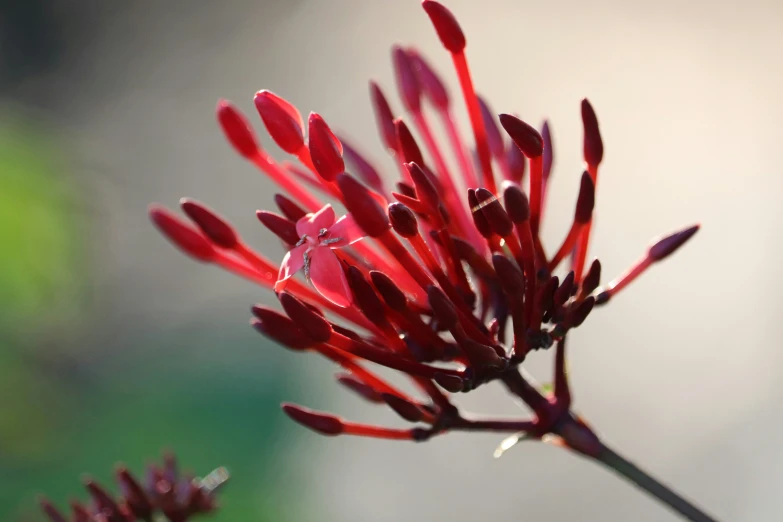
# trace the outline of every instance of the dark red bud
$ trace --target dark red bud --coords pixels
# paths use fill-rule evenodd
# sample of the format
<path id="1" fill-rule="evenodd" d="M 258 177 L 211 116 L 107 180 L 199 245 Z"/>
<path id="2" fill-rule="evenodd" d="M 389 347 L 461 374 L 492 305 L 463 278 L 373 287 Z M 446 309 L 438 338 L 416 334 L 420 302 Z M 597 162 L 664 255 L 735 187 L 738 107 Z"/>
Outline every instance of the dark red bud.
<path id="1" fill-rule="evenodd" d="M 577 201 L 574 220 L 578 223 L 583 224 L 587 224 L 591 219 L 595 201 L 595 186 L 589 174 L 586 170 L 582 175 L 579 193 Z"/>
<path id="2" fill-rule="evenodd" d="M 505 294 L 514 299 L 521 300 L 525 289 L 525 280 L 522 271 L 517 267 L 515 263 L 502 254 L 494 254 L 492 257 L 493 266 L 501 283 L 501 288 Z"/>
<path id="3" fill-rule="evenodd" d="M 597 306 L 606 304 L 610 299 L 612 294 L 608 291 L 602 291 L 595 296 L 595 305 Z"/>
<path id="4" fill-rule="evenodd" d="M 419 83 L 413 68 L 413 64 L 406 50 L 396 44 L 392 49 L 392 56 L 399 94 L 406 108 L 411 112 L 419 112 L 421 105 L 421 91 Z"/>
<path id="5" fill-rule="evenodd" d="M 415 162 L 420 165 L 424 165 L 424 160 L 421 151 L 416 142 L 412 134 L 404 121 L 400 119 L 394 120 L 396 136 L 399 149 L 405 162 Z"/>
<path id="6" fill-rule="evenodd" d="M 319 343 L 328 341 L 332 335 L 332 329 L 328 321 L 290 293 L 284 291 L 278 294 L 278 298 L 286 313 L 296 326 L 300 329 L 314 341 Z"/>
<path id="7" fill-rule="evenodd" d="M 366 400 L 373 403 L 383 403 L 384 400 L 379 393 L 356 377 L 350 374 L 341 374 L 337 376 L 338 382 Z"/>
<path id="8" fill-rule="evenodd" d="M 434 381 L 443 388 L 448 391 L 454 393 L 458 393 L 464 389 L 464 384 L 463 380 L 456 376 L 440 373 L 436 373 L 433 377 Z"/>
<path id="9" fill-rule="evenodd" d="M 356 303 L 363 315 L 374 324 L 379 325 L 387 323 L 385 306 L 376 293 L 374 289 L 367 281 L 361 271 L 356 266 L 351 266 L 348 271 L 348 282 L 356 301 Z"/>
<path id="10" fill-rule="evenodd" d="M 460 341 L 460 345 L 465 351 L 468 358 L 472 364 L 481 367 L 488 367 L 498 369 L 503 369 L 507 364 L 505 360 L 499 356 L 495 349 L 467 338 Z"/>
<path id="11" fill-rule="evenodd" d="M 296 222 L 308 213 L 293 201 L 284 195 L 275 193 L 274 200 L 280 210 L 285 217 L 294 222 Z"/>
<path id="12" fill-rule="evenodd" d="M 251 324 L 254 328 L 265 336 L 290 349 L 298 351 L 310 348 L 314 343 L 312 339 L 303 331 L 289 318 L 277 311 L 267 307 L 259 305 L 252 306 L 252 312 L 255 318 L 251 320 Z"/>
<path id="13" fill-rule="evenodd" d="M 518 185 L 510 184 L 505 184 L 504 191 L 504 200 L 506 212 L 513 223 L 523 223 L 529 219 L 530 215 L 529 201 L 526 195 Z"/>
<path id="14" fill-rule="evenodd" d="M 406 238 L 410 238 L 418 235 L 418 227 L 417 220 L 413 212 L 405 205 L 395 201 L 388 206 L 388 211 L 391 224 L 395 231 L 401 236 Z"/>
<path id="15" fill-rule="evenodd" d="M 427 288 L 428 300 L 434 315 L 440 326 L 449 330 L 456 326 L 459 320 L 458 314 L 453 304 L 442 290 L 438 287 L 432 285 Z"/>
<path id="16" fill-rule="evenodd" d="M 452 53 L 456 54 L 462 52 L 466 45 L 466 40 L 463 32 L 453 14 L 444 6 L 438 2 L 430 0 L 423 0 L 422 6 L 430 18 L 439 38 L 446 49 Z"/>
<path id="17" fill-rule="evenodd" d="M 659 240 L 648 249 L 648 257 L 654 261 L 660 261 L 672 254 L 695 234 L 701 226 L 697 224 L 680 231 L 674 233 Z"/>
<path id="18" fill-rule="evenodd" d="M 584 141 L 583 150 L 584 158 L 587 164 L 593 166 L 599 165 L 602 160 L 604 152 L 603 144 L 596 115 L 593 108 L 587 99 L 583 99 L 581 103 L 581 110 L 584 132 Z"/>
<path id="19" fill-rule="evenodd" d="M 503 127 L 517 146 L 528 158 L 532 158 L 541 156 L 543 152 L 543 139 L 537 130 L 517 117 L 507 114 L 500 114 L 499 119 Z"/>
<path id="20" fill-rule="evenodd" d="M 521 150 L 516 146 L 508 146 L 506 150 L 505 154 L 512 181 L 518 184 L 521 184 L 524 178 L 526 171 L 527 160 Z"/>
<path id="21" fill-rule="evenodd" d="M 492 231 L 488 222 L 479 205 L 479 203 L 474 189 L 468 189 L 468 201 L 475 227 L 482 236 L 487 239 L 492 237 Z"/>
<path id="22" fill-rule="evenodd" d="M 442 110 L 447 110 L 450 102 L 447 90 L 441 80 L 421 55 L 415 49 L 408 49 L 408 55 L 411 60 L 420 85 L 424 93 L 436 107 Z"/>
<path id="23" fill-rule="evenodd" d="M 554 157 L 553 145 L 549 123 L 546 119 L 543 123 L 541 133 L 543 144 L 543 153 L 542 164 L 543 178 L 544 182 L 550 178 Z"/>
<path id="24" fill-rule="evenodd" d="M 460 238 L 454 237 L 452 240 L 459 258 L 466 261 L 476 273 L 481 278 L 494 281 L 497 277 L 492 267 L 483 256 L 478 254 L 474 247 L 468 242 Z"/>
<path id="25" fill-rule="evenodd" d="M 269 134 L 281 149 L 290 154 L 296 154 L 304 144 L 304 124 L 300 113 L 290 102 L 267 90 L 262 90 L 257 92 L 254 98 L 255 106 L 265 125 Z"/>
<path id="26" fill-rule="evenodd" d="M 405 295 L 394 282 L 390 277 L 383 273 L 378 271 L 371 271 L 370 276 L 373 284 L 382 297 L 386 304 L 393 310 L 400 312 L 405 312 L 408 308 L 408 301 Z"/>
<path id="27" fill-rule="evenodd" d="M 570 327 L 575 328 L 581 325 L 585 320 L 596 304 L 596 300 L 593 296 L 589 296 L 576 307 L 570 315 L 569 322 Z"/>
<path id="28" fill-rule="evenodd" d="M 417 405 L 398 396 L 387 393 L 380 394 L 381 396 L 386 403 L 402 418 L 410 422 L 420 422 L 424 417 L 423 413 Z"/>
<path id="29" fill-rule="evenodd" d="M 601 272 L 601 262 L 596 258 L 592 263 L 587 273 L 584 277 L 582 283 L 581 295 L 584 296 L 591 294 L 598 286 L 600 282 Z"/>
<path id="30" fill-rule="evenodd" d="M 215 254 L 214 247 L 204 235 L 185 223 L 177 216 L 165 208 L 154 205 L 149 208 L 149 216 L 155 225 L 164 236 L 182 251 L 200 261 L 211 261 Z"/>
<path id="31" fill-rule="evenodd" d="M 152 506 L 146 492 L 129 471 L 124 467 L 117 468 L 117 481 L 122 491 L 122 494 L 128 506 L 134 515 L 142 520 L 150 518 L 152 513 Z"/>
<path id="32" fill-rule="evenodd" d="M 369 186 L 374 190 L 380 193 L 384 193 L 383 182 L 375 167 L 360 153 L 343 138 L 340 138 L 343 146 L 344 159 L 351 164 L 355 173 Z"/>
<path id="33" fill-rule="evenodd" d="M 214 244 L 223 248 L 231 249 L 235 247 L 238 241 L 237 235 L 233 228 L 226 221 L 204 205 L 198 201 L 183 197 L 180 201 L 180 206 L 185 213 Z"/>
<path id="34" fill-rule="evenodd" d="M 370 237 L 378 237 L 389 229 L 390 223 L 386 212 L 369 190 L 347 173 L 342 173 L 337 175 L 336 181 L 343 196 L 344 203 L 348 211 L 362 230 Z"/>
<path id="35" fill-rule="evenodd" d="M 411 162 L 405 165 L 415 186 L 417 199 L 429 206 L 433 210 L 437 208 L 440 203 L 440 196 L 436 187 L 431 179 L 420 166 L 419 164 Z"/>
<path id="36" fill-rule="evenodd" d="M 60 513 L 47 499 L 41 498 L 39 501 L 41 508 L 47 516 L 51 522 L 68 522 L 65 516 Z"/>
<path id="37" fill-rule="evenodd" d="M 498 127 L 495 113 L 491 109 L 483 97 L 477 96 L 487 137 L 488 145 L 492 156 L 496 159 L 502 158 L 505 152 L 505 146 L 502 136 Z"/>
<path id="38" fill-rule="evenodd" d="M 72 518 L 72 522 L 93 522 L 92 516 L 86 506 L 76 501 L 71 501 Z"/>
<path id="39" fill-rule="evenodd" d="M 312 161 L 318 174 L 326 181 L 333 181 L 337 175 L 345 170 L 345 165 L 342 156 L 343 150 L 342 145 L 321 116 L 316 113 L 311 113 L 308 120 L 308 144 Z"/>
<path id="40" fill-rule="evenodd" d="M 559 284 L 559 279 L 557 276 L 553 276 L 546 281 L 540 290 L 538 296 L 540 309 L 545 312 L 550 311 L 554 304 L 554 297 Z"/>
<path id="41" fill-rule="evenodd" d="M 257 155 L 260 149 L 254 133 L 246 117 L 232 104 L 226 100 L 219 100 L 217 107 L 217 117 L 220 124 L 227 139 L 236 150 L 245 158 L 250 159 Z"/>
<path id="42" fill-rule="evenodd" d="M 314 411 L 295 404 L 284 403 L 281 405 L 284 412 L 294 421 L 312 430 L 327 436 L 332 436 L 339 435 L 343 430 L 343 424 L 340 418 L 329 414 Z"/>
<path id="43" fill-rule="evenodd" d="M 416 193 L 415 188 L 408 184 L 403 182 L 397 182 L 396 185 L 399 193 L 411 198 L 416 199 Z"/>
<path id="44" fill-rule="evenodd" d="M 497 197 L 488 190 L 484 188 L 478 188 L 475 192 L 481 211 L 484 215 L 487 222 L 494 233 L 502 237 L 510 235 L 513 231 L 513 223 L 504 209 Z"/>
<path id="45" fill-rule="evenodd" d="M 371 98 L 378 128 L 381 138 L 385 147 L 394 151 L 397 151 L 397 134 L 394 123 L 394 116 L 387 100 L 377 83 L 371 82 L 370 84 Z"/>
<path id="46" fill-rule="evenodd" d="M 105 489 L 90 479 L 86 479 L 85 485 L 96 506 L 98 511 L 106 515 L 109 520 L 113 520 L 113 517 L 121 517 L 122 514 L 118 505 Z"/>
<path id="47" fill-rule="evenodd" d="M 288 245 L 296 245 L 300 239 L 296 230 L 296 224 L 292 221 L 282 216 L 268 211 L 259 210 L 255 212 L 258 220 L 268 229 L 276 235 Z"/>
<path id="48" fill-rule="evenodd" d="M 554 299 L 554 304 L 556 308 L 564 305 L 572 295 L 574 288 L 574 280 L 575 276 L 574 271 L 570 271 L 555 292 Z"/>

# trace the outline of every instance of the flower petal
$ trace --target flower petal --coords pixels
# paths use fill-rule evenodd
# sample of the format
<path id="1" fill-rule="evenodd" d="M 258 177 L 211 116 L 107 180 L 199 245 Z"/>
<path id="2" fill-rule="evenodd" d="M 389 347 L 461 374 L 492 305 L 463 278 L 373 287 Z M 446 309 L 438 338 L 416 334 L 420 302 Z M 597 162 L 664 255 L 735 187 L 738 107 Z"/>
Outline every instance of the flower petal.
<path id="1" fill-rule="evenodd" d="M 297 221 L 296 226 L 297 233 L 300 237 L 307 235 L 314 239 L 317 238 L 318 234 L 321 229 L 328 229 L 335 223 L 336 215 L 331 205 L 327 204 L 317 212 L 308 214 Z"/>
<path id="2" fill-rule="evenodd" d="M 340 241 L 328 244 L 332 248 L 336 248 L 352 244 L 362 239 L 365 235 L 362 229 L 358 226 L 353 218 L 350 214 L 346 214 L 337 221 L 329 230 L 329 234 L 327 239 L 340 239 Z"/>
<path id="3" fill-rule="evenodd" d="M 304 267 L 304 255 L 309 245 L 305 244 L 292 248 L 285 256 L 280 266 L 277 283 L 276 281 L 274 289 L 276 292 L 283 289 L 287 280 L 291 278 L 296 273 Z"/>
<path id="4" fill-rule="evenodd" d="M 353 299 L 349 285 L 341 264 L 336 254 L 329 247 L 316 247 L 310 251 L 310 280 L 317 291 L 326 299 L 341 307 L 347 307 L 351 305 Z"/>

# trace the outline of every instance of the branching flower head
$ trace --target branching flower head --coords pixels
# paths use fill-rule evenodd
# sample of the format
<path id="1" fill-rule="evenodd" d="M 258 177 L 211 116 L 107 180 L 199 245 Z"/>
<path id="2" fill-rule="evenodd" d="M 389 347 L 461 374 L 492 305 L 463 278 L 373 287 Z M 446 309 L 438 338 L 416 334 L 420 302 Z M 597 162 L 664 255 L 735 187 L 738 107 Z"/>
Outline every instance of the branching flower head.
<path id="1" fill-rule="evenodd" d="M 216 116 L 228 140 L 239 153 L 283 190 L 274 197 L 280 213 L 258 211 L 258 219 L 289 247 L 280 267 L 244 243 L 229 224 L 198 201 L 182 200 L 190 224 L 159 205 L 150 208 L 151 219 L 169 240 L 192 257 L 218 266 L 275 291 L 283 310 L 255 305 L 251 323 L 261 333 L 294 351 L 319 353 L 343 368 L 336 381 L 371 402 L 385 404 L 414 427 L 403 429 L 354 422 L 287 403 L 282 408 L 294 420 L 324 435 L 349 435 L 420 441 L 455 430 L 489 430 L 516 434 L 502 449 L 522 438 L 555 439 L 580 453 L 598 458 L 605 449 L 598 437 L 571 409 L 572 400 L 565 369 L 566 334 L 583 323 L 596 305 L 607 303 L 643 272 L 672 253 L 698 230 L 697 224 L 656 240 L 628 272 L 603 286 L 600 261 L 587 262 L 598 175 L 604 152 L 597 116 L 588 100 L 581 101 L 584 168 L 578 170 L 579 193 L 574 206 L 572 223 L 559 245 L 546 245 L 541 235 L 555 159 L 551 127 L 547 121 L 538 130 L 513 114 L 494 114 L 487 102 L 476 94 L 465 53 L 466 38 L 452 13 L 434 0 L 422 3 L 454 65 L 475 141 L 475 162 L 456 125 L 454 103 L 444 82 L 416 49 L 394 46 L 392 54 L 399 93 L 408 116 L 398 117 L 378 83 L 369 87 L 381 141 L 400 176 L 394 185 L 353 145 L 338 137 L 319 114 L 310 114 L 306 124 L 294 105 L 265 89 L 255 95 L 255 106 L 270 136 L 296 163 L 280 163 L 262 148 L 248 120 L 228 101 L 219 102 Z M 534 415 L 522 419 L 492 420 L 468 418 L 452 403 L 454 393 L 467 392 L 496 380 L 529 405 Z M 537 385 L 520 369 L 528 353 L 556 346 L 551 392 Z M 421 393 L 418 397 L 400 390 L 370 370 L 367 361 L 408 374 Z M 435 120 L 443 128 L 448 143 L 440 144 L 434 137 Z M 339 202 L 347 211 L 339 220 L 326 198 Z"/>

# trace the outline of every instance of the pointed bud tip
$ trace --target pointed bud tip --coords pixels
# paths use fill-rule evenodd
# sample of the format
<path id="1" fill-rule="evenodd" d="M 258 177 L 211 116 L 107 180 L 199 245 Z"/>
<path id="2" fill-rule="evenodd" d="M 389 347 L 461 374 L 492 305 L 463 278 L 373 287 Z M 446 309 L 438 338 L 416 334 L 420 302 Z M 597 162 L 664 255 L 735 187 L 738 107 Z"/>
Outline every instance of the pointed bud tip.
<path id="1" fill-rule="evenodd" d="M 701 227 L 697 224 L 674 233 L 659 240 L 652 246 L 648 249 L 648 256 L 654 261 L 661 261 L 673 253 L 692 237 Z"/>

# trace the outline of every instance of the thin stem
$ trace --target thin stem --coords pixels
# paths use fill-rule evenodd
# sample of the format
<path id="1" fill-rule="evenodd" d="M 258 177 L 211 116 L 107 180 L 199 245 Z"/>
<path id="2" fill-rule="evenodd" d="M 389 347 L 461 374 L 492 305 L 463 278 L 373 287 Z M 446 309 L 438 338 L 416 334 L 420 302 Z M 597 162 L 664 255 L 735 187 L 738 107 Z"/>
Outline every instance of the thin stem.
<path id="1" fill-rule="evenodd" d="M 695 522 L 717 522 L 717 519 L 707 514 L 699 508 L 642 470 L 634 464 L 604 445 L 601 450 L 595 458 L 601 463 L 623 477 L 629 480 L 644 491 L 657 499 L 688 520 Z"/>

